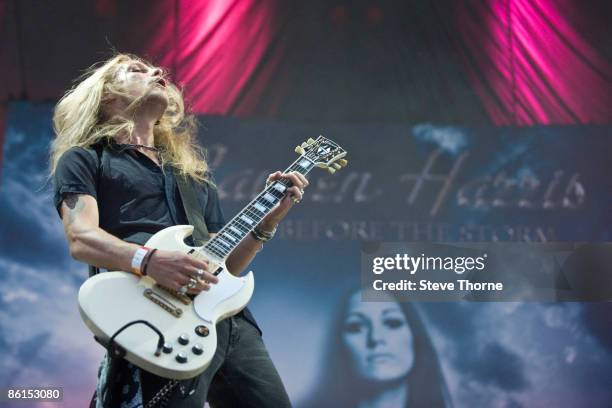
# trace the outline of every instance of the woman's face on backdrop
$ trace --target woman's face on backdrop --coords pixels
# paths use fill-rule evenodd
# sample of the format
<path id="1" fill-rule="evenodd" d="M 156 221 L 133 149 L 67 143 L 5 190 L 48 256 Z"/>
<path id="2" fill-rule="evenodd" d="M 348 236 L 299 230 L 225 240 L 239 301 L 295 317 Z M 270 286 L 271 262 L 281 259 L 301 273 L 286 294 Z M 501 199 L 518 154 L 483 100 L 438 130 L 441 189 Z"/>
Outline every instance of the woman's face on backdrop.
<path id="1" fill-rule="evenodd" d="M 342 334 L 343 343 L 347 348 L 357 375 L 367 380 L 378 381 L 388 381 L 400 379 L 408 375 L 414 365 L 414 343 L 413 335 L 406 318 L 398 303 L 389 296 L 389 302 L 361 302 L 360 298 L 361 292 L 356 292 L 349 300 L 347 311 L 344 320 L 344 326 Z"/>

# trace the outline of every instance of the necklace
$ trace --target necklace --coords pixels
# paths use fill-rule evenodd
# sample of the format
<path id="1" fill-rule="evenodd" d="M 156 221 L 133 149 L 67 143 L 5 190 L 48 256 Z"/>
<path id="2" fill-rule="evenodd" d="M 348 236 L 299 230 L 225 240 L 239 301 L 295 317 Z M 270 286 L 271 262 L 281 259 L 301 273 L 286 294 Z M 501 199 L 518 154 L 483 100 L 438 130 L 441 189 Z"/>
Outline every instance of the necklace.
<path id="1" fill-rule="evenodd" d="M 137 148 L 141 148 L 156 152 L 159 152 L 159 149 L 153 146 L 148 146 L 140 144 L 125 144 L 125 146 L 137 149 Z"/>

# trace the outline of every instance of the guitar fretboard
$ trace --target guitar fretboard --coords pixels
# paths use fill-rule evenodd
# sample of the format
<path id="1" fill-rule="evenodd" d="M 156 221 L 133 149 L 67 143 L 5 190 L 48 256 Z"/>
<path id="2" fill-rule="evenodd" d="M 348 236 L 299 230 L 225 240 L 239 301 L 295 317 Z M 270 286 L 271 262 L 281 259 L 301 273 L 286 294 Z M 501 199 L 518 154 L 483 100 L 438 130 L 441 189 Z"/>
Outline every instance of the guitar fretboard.
<path id="1" fill-rule="evenodd" d="M 224 260 L 248 233 L 249 234 L 284 196 L 287 188 L 291 187 L 292 183 L 287 179 L 282 179 L 273 182 L 269 185 L 260 193 L 240 212 L 223 227 L 216 236 L 207 242 L 203 248 L 208 252 Z M 305 156 L 301 156 L 283 172 L 287 173 L 295 171 L 305 175 L 316 166 L 314 162 Z"/>

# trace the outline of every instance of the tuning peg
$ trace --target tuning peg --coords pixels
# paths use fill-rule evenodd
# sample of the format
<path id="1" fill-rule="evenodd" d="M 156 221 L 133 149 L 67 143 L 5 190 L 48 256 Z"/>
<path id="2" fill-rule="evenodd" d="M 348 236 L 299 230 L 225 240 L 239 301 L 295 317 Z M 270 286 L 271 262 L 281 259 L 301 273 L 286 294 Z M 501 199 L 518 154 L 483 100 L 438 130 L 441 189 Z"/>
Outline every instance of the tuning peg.
<path id="1" fill-rule="evenodd" d="M 309 138 L 307 141 L 308 145 L 311 145 L 315 143 L 315 140 L 313 138 Z"/>
<path id="2" fill-rule="evenodd" d="M 305 142 L 304 141 L 301 145 L 301 147 L 305 149 L 309 147 L 309 144 Z"/>
<path id="3" fill-rule="evenodd" d="M 341 165 L 337 163 L 333 163 L 332 166 L 337 170 L 341 169 L 342 166 Z"/>
<path id="4" fill-rule="evenodd" d="M 332 167 L 328 167 L 327 170 L 330 174 L 334 174 L 336 171 L 336 169 Z"/>
<path id="5" fill-rule="evenodd" d="M 303 147 L 302 146 L 298 146 L 295 148 L 295 152 L 300 155 L 306 154 L 305 153 L 305 151 Z"/>

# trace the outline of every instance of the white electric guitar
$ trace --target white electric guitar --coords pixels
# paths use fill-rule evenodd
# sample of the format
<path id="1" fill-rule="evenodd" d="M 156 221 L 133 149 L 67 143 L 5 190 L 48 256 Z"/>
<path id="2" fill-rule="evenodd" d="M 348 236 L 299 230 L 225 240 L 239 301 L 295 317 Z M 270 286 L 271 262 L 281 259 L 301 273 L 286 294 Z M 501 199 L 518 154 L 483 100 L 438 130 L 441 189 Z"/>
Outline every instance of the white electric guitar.
<path id="1" fill-rule="evenodd" d="M 141 277 L 125 272 L 107 272 L 98 274 L 88 279 L 80 288 L 78 298 L 80 314 L 86 325 L 102 344 L 113 344 L 115 352 L 142 369 L 163 377 L 177 380 L 191 378 L 203 372 L 209 365 L 215 353 L 217 342 L 216 323 L 241 311 L 249 301 L 254 291 L 254 280 L 252 272 L 240 277 L 235 277 L 228 272 L 225 263 L 227 257 L 243 238 L 253 230 L 256 226 L 285 195 L 285 191 L 290 185 L 289 180 L 279 180 L 270 184 L 260 193 L 213 238 L 201 247 L 192 247 L 185 244 L 183 240 L 193 232 L 193 226 L 185 225 L 173 226 L 158 232 L 147 241 L 146 246 L 166 250 L 178 250 L 208 261 L 210 270 L 218 277 L 219 282 L 193 298 L 160 286 L 150 277 Z M 300 156 L 285 172 L 296 171 L 305 175 L 314 167 L 326 168 L 332 173 L 346 165 L 346 152 L 333 141 L 320 136 L 316 140 L 310 139 L 295 149 Z"/>

